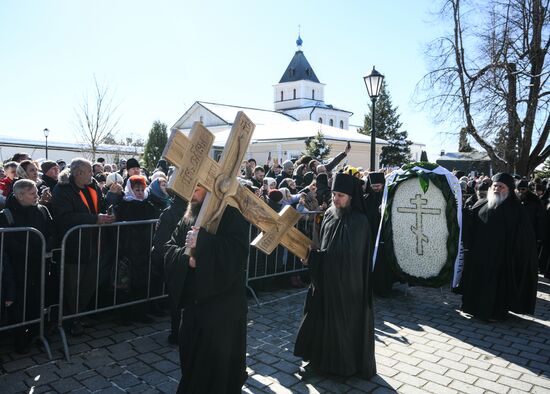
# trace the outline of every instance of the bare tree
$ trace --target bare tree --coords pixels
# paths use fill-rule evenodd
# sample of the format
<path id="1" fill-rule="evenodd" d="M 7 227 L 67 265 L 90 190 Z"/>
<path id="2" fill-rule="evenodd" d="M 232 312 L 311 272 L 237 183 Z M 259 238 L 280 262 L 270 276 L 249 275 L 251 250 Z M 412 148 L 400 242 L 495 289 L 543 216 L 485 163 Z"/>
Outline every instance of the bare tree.
<path id="1" fill-rule="evenodd" d="M 118 105 L 113 105 L 113 99 L 107 86 L 99 84 L 94 75 L 94 93 L 91 99 L 88 93 L 84 94 L 81 104 L 75 111 L 77 132 L 84 144 L 89 147 L 92 153 L 92 157 L 95 161 L 95 158 L 98 146 L 108 140 L 113 138 L 116 133 L 120 119 L 117 113 Z"/>
<path id="2" fill-rule="evenodd" d="M 452 25 L 452 32 L 433 41 L 428 47 L 426 52 L 430 60 L 430 72 L 423 77 L 417 88 L 424 92 L 422 104 L 435 110 L 436 120 L 450 121 L 458 129 L 464 129 L 489 155 L 495 169 L 527 175 L 550 155 L 548 140 L 550 133 L 550 92 L 549 88 L 550 60 L 548 53 L 550 45 L 550 29 L 549 0 L 444 0 L 439 16 Z"/>

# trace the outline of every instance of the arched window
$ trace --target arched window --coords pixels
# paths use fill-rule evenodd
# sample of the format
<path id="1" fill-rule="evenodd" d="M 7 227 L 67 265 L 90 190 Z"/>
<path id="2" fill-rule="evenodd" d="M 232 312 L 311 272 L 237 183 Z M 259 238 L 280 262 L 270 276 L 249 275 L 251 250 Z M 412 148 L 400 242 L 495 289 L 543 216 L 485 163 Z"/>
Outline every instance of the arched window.
<path id="1" fill-rule="evenodd" d="M 316 91 L 312 90 L 312 98 L 314 101 L 315 97 L 315 92 Z"/>
<path id="2" fill-rule="evenodd" d="M 323 123 L 323 119 L 321 117 L 318 119 L 318 123 L 322 123 L 321 124 Z"/>
<path id="3" fill-rule="evenodd" d="M 203 116 L 201 115 L 199 120 L 202 125 L 203 123 Z"/>
<path id="4" fill-rule="evenodd" d="M 293 89 L 293 99 L 296 99 L 296 89 Z"/>
<path id="5" fill-rule="evenodd" d="M 344 129 L 344 123 L 342 119 L 340 122 L 340 128 L 343 129 Z"/>
<path id="6" fill-rule="evenodd" d="M 280 101 L 283 101 L 283 91 L 281 91 L 280 94 Z"/>
<path id="7" fill-rule="evenodd" d="M 329 125 L 332 126 L 334 125 L 334 123 L 333 119 L 330 119 L 329 121 Z"/>

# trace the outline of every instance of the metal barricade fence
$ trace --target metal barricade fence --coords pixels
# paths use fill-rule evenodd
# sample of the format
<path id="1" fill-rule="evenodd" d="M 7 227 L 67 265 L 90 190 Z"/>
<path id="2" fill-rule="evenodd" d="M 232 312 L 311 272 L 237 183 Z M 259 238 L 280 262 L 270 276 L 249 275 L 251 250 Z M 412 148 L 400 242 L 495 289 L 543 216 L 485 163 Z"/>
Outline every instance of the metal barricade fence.
<path id="1" fill-rule="evenodd" d="M 255 290 L 250 286 L 250 282 L 279 276 L 296 274 L 308 270 L 301 262 L 299 258 L 294 255 L 285 248 L 279 245 L 269 256 L 254 247 L 250 247 L 250 250 L 247 264 L 246 281 L 246 286 L 254 298 L 257 304 L 260 305 L 260 303 Z M 323 211 L 316 211 L 302 214 L 300 221 L 294 226 L 297 228 L 316 243 L 318 242 L 320 221 Z M 260 231 L 254 226 L 250 226 L 250 243 Z"/>
<path id="2" fill-rule="evenodd" d="M 8 314 L 9 308 L 15 308 L 10 310 L 10 318 L 6 325 L 0 324 L 0 332 L 27 327 L 38 324 L 39 328 L 38 339 L 40 339 L 50 360 L 52 359 L 51 349 L 45 335 L 45 308 L 46 266 L 46 242 L 42 233 L 33 227 L 14 227 L 12 228 L 0 228 L 0 297 L 2 304 L 0 308 L 0 322 L 6 321 L 4 314 Z M 18 233 L 23 233 L 25 249 L 21 250 L 20 240 L 10 243 L 9 236 L 14 237 Z M 28 284 L 36 274 L 37 263 L 40 269 L 38 292 L 35 286 Z M 39 254 L 34 250 L 36 246 L 31 250 L 30 245 L 31 234 L 39 239 Z M 24 253 L 24 261 L 20 261 L 18 255 L 14 261 L 9 260 L 11 255 Z M 15 294 L 7 294 L 6 286 L 14 286 Z M 33 310 L 38 297 L 39 311 Z M 39 261 L 29 261 L 35 259 L 35 255 L 39 255 Z M 5 304 L 7 300 L 13 302 L 9 307 Z M 22 278 L 23 291 L 16 286 L 21 284 Z M 13 276 L 7 279 L 3 275 L 13 274 Z M 24 262 L 22 272 L 20 268 Z M 31 251 L 34 256 L 29 256 Z M 23 273 L 23 278 L 18 277 Z M 17 298 L 22 295 L 22 300 Z M 9 250 L 13 248 L 18 250 Z M 10 271 L 6 272 L 9 267 Z"/>
<path id="3" fill-rule="evenodd" d="M 151 253 L 155 225 L 158 220 L 149 220 L 122 222 L 98 225 L 80 225 L 72 228 L 64 235 L 61 247 L 58 328 L 61 336 L 66 360 L 70 359 L 69 346 L 63 325 L 65 321 L 93 314 L 138 304 L 167 297 L 163 278 L 153 273 Z M 144 235 L 145 244 L 136 238 Z M 139 286 L 131 283 L 139 281 Z"/>

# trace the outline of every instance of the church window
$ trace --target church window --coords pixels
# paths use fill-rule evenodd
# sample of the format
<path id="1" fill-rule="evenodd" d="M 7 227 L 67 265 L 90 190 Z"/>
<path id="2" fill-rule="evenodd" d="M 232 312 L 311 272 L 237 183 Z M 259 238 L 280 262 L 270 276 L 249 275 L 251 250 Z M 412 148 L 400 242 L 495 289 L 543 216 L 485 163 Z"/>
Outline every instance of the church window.
<path id="1" fill-rule="evenodd" d="M 340 122 L 340 128 L 343 129 L 344 129 L 344 123 L 342 119 Z"/>
<path id="2" fill-rule="evenodd" d="M 308 67 L 306 70 L 306 75 L 309 76 L 310 74 L 310 70 Z"/>
<path id="3" fill-rule="evenodd" d="M 334 123 L 333 119 L 330 119 L 329 121 L 329 125 L 332 126 L 334 125 Z"/>
<path id="4" fill-rule="evenodd" d="M 280 101 L 283 101 L 283 91 L 281 91 L 280 94 Z"/>
<path id="5" fill-rule="evenodd" d="M 296 99 L 296 89 L 293 89 L 293 99 Z"/>
<path id="6" fill-rule="evenodd" d="M 201 114 L 199 121 L 202 125 L 203 123 L 203 117 Z"/>
<path id="7" fill-rule="evenodd" d="M 323 119 L 321 117 L 318 119 L 318 123 L 322 123 L 321 124 L 323 123 Z"/>
<path id="8" fill-rule="evenodd" d="M 312 90 L 312 98 L 314 101 L 315 97 L 315 90 Z"/>

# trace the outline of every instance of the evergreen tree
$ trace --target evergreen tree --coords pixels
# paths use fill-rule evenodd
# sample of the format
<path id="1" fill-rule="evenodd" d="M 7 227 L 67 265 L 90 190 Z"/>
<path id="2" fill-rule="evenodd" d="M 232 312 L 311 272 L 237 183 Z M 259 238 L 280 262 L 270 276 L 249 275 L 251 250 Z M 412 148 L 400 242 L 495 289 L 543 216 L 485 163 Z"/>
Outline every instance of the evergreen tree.
<path id="1" fill-rule="evenodd" d="M 306 151 L 305 154 L 318 159 L 322 160 L 328 157 L 331 151 L 331 147 L 327 143 L 324 138 L 324 136 L 320 129 L 316 136 L 306 139 L 305 143 L 306 147 Z"/>
<path id="2" fill-rule="evenodd" d="M 380 167 L 395 166 L 399 166 L 410 161 L 410 145 L 413 143 L 407 139 L 408 135 L 407 131 L 400 131 L 402 124 L 399 120 L 400 115 L 397 112 L 397 107 L 393 107 L 388 89 L 385 80 L 379 96 L 377 99 L 375 107 L 376 137 L 386 140 L 389 144 L 382 147 L 380 162 Z M 358 131 L 366 135 L 371 135 L 372 120 L 370 110 L 365 116 L 364 127 Z"/>
<path id="3" fill-rule="evenodd" d="M 149 133 L 147 141 L 145 145 L 144 152 L 144 158 L 143 158 L 145 166 L 148 170 L 153 170 L 161 156 L 168 139 L 167 130 L 167 125 L 157 120 L 153 124 L 153 125 Z"/>

